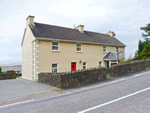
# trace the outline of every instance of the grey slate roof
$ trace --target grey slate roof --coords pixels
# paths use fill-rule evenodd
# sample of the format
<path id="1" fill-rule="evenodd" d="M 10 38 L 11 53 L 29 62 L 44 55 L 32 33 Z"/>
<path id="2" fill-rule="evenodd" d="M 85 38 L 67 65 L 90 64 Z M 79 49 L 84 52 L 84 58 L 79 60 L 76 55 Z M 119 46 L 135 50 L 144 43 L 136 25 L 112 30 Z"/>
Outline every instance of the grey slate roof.
<path id="1" fill-rule="evenodd" d="M 117 54 L 113 53 L 114 52 L 110 52 L 102 59 L 106 60 L 104 59 L 117 60 Z M 119 55 L 118 56 L 119 61 L 120 59 L 124 59 L 125 58 Z"/>
<path id="2" fill-rule="evenodd" d="M 21 71 L 22 70 L 22 66 L 2 66 L 1 69 L 2 67 L 2 72 L 5 72 L 11 70 L 17 71 Z"/>
<path id="3" fill-rule="evenodd" d="M 117 39 L 105 34 L 97 33 L 88 31 L 84 31 L 84 33 L 79 32 L 77 29 L 74 29 L 62 27 L 51 25 L 43 24 L 35 22 L 35 26 L 33 26 L 29 25 L 32 32 L 34 36 L 34 37 L 38 38 L 36 37 L 45 38 L 50 38 L 63 40 L 76 41 L 85 42 L 96 43 L 112 45 L 121 46 L 126 46 L 123 43 L 118 40 Z"/>

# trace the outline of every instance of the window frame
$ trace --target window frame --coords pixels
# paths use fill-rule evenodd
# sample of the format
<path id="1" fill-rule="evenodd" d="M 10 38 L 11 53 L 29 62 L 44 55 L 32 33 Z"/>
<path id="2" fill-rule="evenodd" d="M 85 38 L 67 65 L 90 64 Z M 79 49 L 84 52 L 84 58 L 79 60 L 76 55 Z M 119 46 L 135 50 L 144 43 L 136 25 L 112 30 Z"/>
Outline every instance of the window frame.
<path id="1" fill-rule="evenodd" d="M 76 51 L 77 52 L 82 52 L 82 47 L 82 44 L 80 43 L 76 43 Z M 81 49 L 80 51 L 77 50 L 79 47 Z M 78 44 L 80 44 L 81 46 L 80 47 L 77 45 Z"/>
<path id="2" fill-rule="evenodd" d="M 106 53 L 107 53 L 107 46 L 103 46 L 103 52 Z M 105 51 L 104 52 L 104 50 L 105 50 Z"/>
<path id="3" fill-rule="evenodd" d="M 59 42 L 55 41 L 52 41 L 52 51 L 59 51 Z M 53 50 L 53 47 L 58 47 L 58 50 Z M 58 45 L 53 45 L 53 43 L 58 43 Z"/>
<path id="4" fill-rule="evenodd" d="M 116 52 L 119 53 L 119 47 L 116 47 Z"/>
<path id="5" fill-rule="evenodd" d="M 87 68 L 87 63 L 88 62 L 84 62 L 83 63 L 83 70 L 88 69 Z M 85 66 L 86 68 L 84 69 L 84 67 Z M 85 65 L 84 65 L 84 63 L 86 63 Z"/>
<path id="6" fill-rule="evenodd" d="M 52 74 L 53 73 L 58 73 L 58 65 L 57 63 L 53 63 L 52 66 Z M 53 64 L 56 64 L 57 66 L 57 67 L 53 67 Z M 53 70 L 54 70 L 57 69 L 57 71 L 55 72 Z"/>
<path id="7" fill-rule="evenodd" d="M 99 67 L 102 67 L 102 61 L 99 61 Z M 101 66 L 100 64 L 101 62 Z"/>

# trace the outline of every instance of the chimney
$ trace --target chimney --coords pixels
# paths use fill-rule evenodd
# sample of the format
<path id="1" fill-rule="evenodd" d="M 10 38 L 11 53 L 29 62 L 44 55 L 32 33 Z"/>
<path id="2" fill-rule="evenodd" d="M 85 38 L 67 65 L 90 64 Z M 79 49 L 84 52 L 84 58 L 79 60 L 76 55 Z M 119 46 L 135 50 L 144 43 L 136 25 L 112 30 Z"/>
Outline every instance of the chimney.
<path id="1" fill-rule="evenodd" d="M 26 20 L 27 26 L 28 28 L 28 25 L 34 25 L 34 16 L 29 15 Z"/>
<path id="2" fill-rule="evenodd" d="M 84 25 L 79 25 L 76 27 L 74 28 L 77 29 L 82 33 L 84 33 Z"/>
<path id="3" fill-rule="evenodd" d="M 112 31 L 110 31 L 107 33 L 106 34 L 111 36 L 112 37 L 116 36 L 114 35 L 116 34 Z"/>

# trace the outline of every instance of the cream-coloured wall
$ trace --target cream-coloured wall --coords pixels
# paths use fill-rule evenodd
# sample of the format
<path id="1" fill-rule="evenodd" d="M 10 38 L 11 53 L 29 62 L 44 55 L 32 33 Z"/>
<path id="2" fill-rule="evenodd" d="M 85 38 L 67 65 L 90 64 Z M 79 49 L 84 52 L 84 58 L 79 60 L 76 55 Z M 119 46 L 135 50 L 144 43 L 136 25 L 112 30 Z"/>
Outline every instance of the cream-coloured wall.
<path id="1" fill-rule="evenodd" d="M 87 62 L 87 68 L 96 67 L 100 66 L 99 65 L 99 61 L 101 61 L 103 62 L 103 66 L 105 66 L 105 64 L 103 60 L 103 58 L 106 54 L 103 53 L 103 46 L 101 45 L 83 44 L 82 45 L 82 52 L 76 52 L 76 43 L 66 42 L 59 42 L 59 50 L 61 51 L 52 51 L 52 42 L 50 41 L 41 41 L 38 43 L 39 47 L 39 72 L 51 72 L 52 70 L 52 64 L 57 62 L 59 70 L 57 71 L 62 72 L 67 71 L 71 71 L 71 62 L 76 62 L 76 65 L 77 69 L 83 69 L 83 61 L 84 62 Z M 107 46 L 107 54 L 108 52 L 112 52 L 116 53 L 116 47 L 111 46 Z M 82 62 L 82 63 L 79 63 L 80 59 Z"/>
<path id="2" fill-rule="evenodd" d="M 24 38 L 22 46 L 22 75 L 24 78 L 33 79 L 33 66 L 32 68 L 33 64 L 33 57 L 32 59 L 33 55 L 32 57 L 33 53 L 32 42 L 34 39 L 34 37 L 29 27 L 27 27 Z"/>
<path id="3" fill-rule="evenodd" d="M 106 46 L 107 48 L 107 53 L 110 52 L 116 53 L 117 55 L 116 48 L 115 46 Z M 119 51 L 124 51 L 124 47 L 119 47 Z M 125 56 L 124 53 L 122 54 L 123 53 L 119 53 L 119 55 L 124 57 Z"/>

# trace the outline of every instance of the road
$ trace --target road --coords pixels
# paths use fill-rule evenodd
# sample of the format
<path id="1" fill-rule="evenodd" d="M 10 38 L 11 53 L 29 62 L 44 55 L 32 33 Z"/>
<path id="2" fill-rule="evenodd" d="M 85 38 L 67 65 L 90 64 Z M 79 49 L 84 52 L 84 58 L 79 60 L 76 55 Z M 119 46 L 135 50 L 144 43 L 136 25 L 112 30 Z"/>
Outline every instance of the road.
<path id="1" fill-rule="evenodd" d="M 138 74 L 133 77 L 124 78 L 124 79 L 114 82 L 112 82 L 109 84 L 98 87 L 92 88 L 87 89 L 71 93 L 60 95 L 52 98 L 48 98 L 34 101 L 35 100 L 30 100 L 26 102 L 19 103 L 15 105 L 7 106 L 0 107 L 0 112 L 11 113 L 150 113 L 150 71 L 146 71 L 146 72 L 142 74 Z"/>

